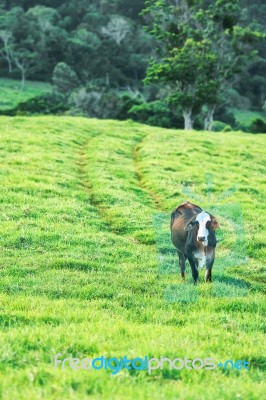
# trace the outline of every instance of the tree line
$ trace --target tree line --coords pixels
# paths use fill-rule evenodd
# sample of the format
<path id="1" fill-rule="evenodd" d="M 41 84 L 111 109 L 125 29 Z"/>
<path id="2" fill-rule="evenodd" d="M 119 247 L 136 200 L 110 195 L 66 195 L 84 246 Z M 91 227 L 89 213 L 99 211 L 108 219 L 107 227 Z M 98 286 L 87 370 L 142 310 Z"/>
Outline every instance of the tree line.
<path id="1" fill-rule="evenodd" d="M 262 110 L 265 105 L 266 82 L 265 35 L 266 5 L 263 0 L 201 0 L 135 0 L 129 3 L 122 0 L 92 0 L 88 3 L 84 0 L 66 1 L 0 0 L 0 72 L 2 76 L 20 78 L 22 90 L 27 79 L 54 82 L 54 98 L 66 97 L 70 112 L 99 117 L 135 118 L 152 124 L 181 127 L 183 116 L 185 129 L 192 129 L 194 125 L 211 130 L 214 116 L 231 107 Z"/>

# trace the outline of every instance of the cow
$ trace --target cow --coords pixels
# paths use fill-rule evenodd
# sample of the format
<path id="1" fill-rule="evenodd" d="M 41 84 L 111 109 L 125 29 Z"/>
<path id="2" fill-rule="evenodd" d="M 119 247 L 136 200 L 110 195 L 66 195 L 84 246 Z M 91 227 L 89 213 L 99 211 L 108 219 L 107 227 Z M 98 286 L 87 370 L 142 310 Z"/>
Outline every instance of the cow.
<path id="1" fill-rule="evenodd" d="M 171 221 L 170 225 L 172 241 L 177 250 L 182 279 L 185 279 L 185 263 L 187 258 L 191 267 L 194 284 L 197 285 L 198 279 L 198 268 L 203 268 L 206 263 L 206 266 L 205 282 L 212 282 L 212 269 L 215 257 L 215 248 L 217 243 L 215 231 L 219 226 L 219 224 L 216 218 L 208 212 L 204 211 L 198 206 L 187 201 L 186 201 L 174 209 L 171 215 Z"/>

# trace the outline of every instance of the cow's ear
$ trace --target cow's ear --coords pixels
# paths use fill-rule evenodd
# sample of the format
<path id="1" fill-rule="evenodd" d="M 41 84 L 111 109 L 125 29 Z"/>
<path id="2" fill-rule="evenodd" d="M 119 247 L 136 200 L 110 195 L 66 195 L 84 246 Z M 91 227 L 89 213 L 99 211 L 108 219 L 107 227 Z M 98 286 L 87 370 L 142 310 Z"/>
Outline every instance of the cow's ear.
<path id="1" fill-rule="evenodd" d="M 184 229 L 185 231 L 189 231 L 189 230 L 193 229 L 197 222 L 194 218 L 193 220 L 190 220 L 187 224 Z"/>
<path id="2" fill-rule="evenodd" d="M 218 220 L 214 217 L 213 216 L 212 221 L 213 228 L 215 231 L 218 227 L 219 229 L 220 224 L 219 226 Z"/>

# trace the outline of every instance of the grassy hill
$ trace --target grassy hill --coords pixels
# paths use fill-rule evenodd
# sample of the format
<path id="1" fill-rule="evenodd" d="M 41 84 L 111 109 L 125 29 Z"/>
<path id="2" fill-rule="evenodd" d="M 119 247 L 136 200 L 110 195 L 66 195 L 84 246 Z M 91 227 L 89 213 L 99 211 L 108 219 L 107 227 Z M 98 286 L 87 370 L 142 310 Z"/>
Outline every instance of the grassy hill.
<path id="1" fill-rule="evenodd" d="M 232 109 L 232 111 L 235 117 L 237 122 L 244 126 L 248 128 L 254 120 L 259 119 L 265 120 L 266 115 L 265 112 L 251 111 L 246 110 Z"/>
<path id="2" fill-rule="evenodd" d="M 263 383 L 265 314 L 263 291 L 265 287 L 265 167 L 264 158 L 265 136 L 236 133 L 214 133 L 173 131 L 143 126 L 131 122 L 101 121 L 67 117 L 0 117 L 1 137 L 0 147 L 1 169 L 0 217 L 1 275 L 0 297 L 1 343 L 0 385 L 3 398 L 83 399 L 87 396 L 97 399 L 262 399 L 266 389 Z M 223 239 L 218 245 L 213 284 L 204 284 L 201 271 L 199 287 L 192 286 L 190 270 L 187 266 L 187 282 L 182 283 L 169 239 L 168 226 L 171 209 L 185 200 L 193 201 L 208 210 L 213 208 L 221 226 L 218 236 Z M 51 358 L 58 353 L 80 357 L 123 357 L 214 358 L 218 361 L 245 359 L 252 365 L 249 371 L 218 368 L 212 371 L 159 369 L 149 375 L 147 371 L 121 371 L 115 376 L 110 371 L 54 370 Z"/>
<path id="3" fill-rule="evenodd" d="M 25 87 L 23 91 L 21 91 L 20 81 L 12 79 L 4 78 L 0 78 L 0 110 L 6 110 L 11 109 L 15 107 L 20 103 L 28 100 L 37 96 L 47 93 L 52 90 L 49 84 L 43 82 L 39 82 L 27 81 Z"/>

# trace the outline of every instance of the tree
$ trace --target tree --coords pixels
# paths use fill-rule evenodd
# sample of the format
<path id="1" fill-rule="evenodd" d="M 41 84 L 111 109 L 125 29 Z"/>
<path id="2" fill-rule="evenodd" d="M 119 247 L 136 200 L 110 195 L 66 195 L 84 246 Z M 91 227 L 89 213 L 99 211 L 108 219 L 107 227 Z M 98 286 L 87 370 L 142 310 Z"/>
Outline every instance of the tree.
<path id="1" fill-rule="evenodd" d="M 226 91 L 230 86 L 235 73 L 239 71 L 241 63 L 251 55 L 247 50 L 248 46 L 242 45 L 247 37 L 251 38 L 253 33 L 237 26 L 239 11 L 239 1 L 226 0 L 204 1 L 200 2 L 191 0 L 148 0 L 144 13 L 151 21 L 148 29 L 151 34 L 155 36 L 158 42 L 158 53 L 157 58 L 152 60 L 147 71 L 146 84 L 154 81 L 170 85 L 171 89 L 168 99 L 181 107 L 183 113 L 185 130 L 192 129 L 195 118 L 205 109 L 205 129 L 211 130 L 215 109 L 221 102 Z"/>
<path id="2" fill-rule="evenodd" d="M 76 73 L 72 70 L 70 66 L 63 62 L 59 62 L 56 66 L 53 73 L 53 79 L 54 87 L 57 93 L 64 95 L 70 95 L 71 91 L 77 88 L 79 82 Z"/>
<path id="3" fill-rule="evenodd" d="M 187 128 L 194 126 L 200 127 L 204 121 L 205 129 L 211 129 L 214 113 L 216 118 L 221 115 L 222 105 L 242 107 L 261 111 L 265 101 L 266 45 L 260 41 L 254 42 L 254 31 L 265 32 L 266 0 L 148 0 L 146 7 L 151 9 L 143 15 L 138 15 L 144 6 L 145 0 L 135 0 L 129 3 L 122 0 L 46 0 L 42 2 L 35 0 L 0 0 L 0 66 L 1 74 L 22 80 L 23 87 L 25 79 L 50 81 L 55 67 L 59 62 L 64 62 L 75 72 L 79 80 L 79 86 L 87 88 L 91 83 L 113 90 L 124 91 L 128 87 L 142 92 L 147 101 L 165 101 L 166 97 L 170 104 L 165 104 L 180 118 L 183 112 Z M 153 77 L 149 68 L 149 79 L 157 81 L 143 89 L 143 82 L 151 55 L 157 64 L 167 64 L 171 65 L 171 70 L 167 71 L 166 65 L 163 68 L 171 81 L 164 79 L 161 71 L 157 78 L 155 65 Z M 258 51 L 258 55 L 249 62 L 251 46 Z M 150 27 L 151 35 L 142 28 L 145 21 Z M 179 78 L 178 84 L 173 74 L 175 70 Z M 227 95 L 234 90 L 235 96 Z"/>
<path id="4" fill-rule="evenodd" d="M 122 42 L 130 31 L 130 27 L 128 22 L 125 18 L 118 16 L 113 16 L 107 26 L 102 28 L 102 33 L 106 36 L 110 37 L 111 38 L 115 41 L 118 46 L 120 46 Z"/>
<path id="5" fill-rule="evenodd" d="M 46 42 L 46 36 L 48 32 L 52 29 L 53 25 L 53 23 L 59 16 L 55 9 L 49 7 L 41 6 L 36 6 L 31 8 L 27 11 L 26 15 L 29 19 L 30 20 L 36 21 L 37 25 L 37 30 L 40 34 L 40 38 L 41 46 L 45 48 Z"/>
<path id="6" fill-rule="evenodd" d="M 6 59 L 7 60 L 9 73 L 13 72 L 12 71 L 12 60 L 10 43 L 12 38 L 12 32 L 5 30 L 0 30 L 0 39 L 3 41 L 4 47 L 3 51 L 1 51 L 2 55 L 4 52 L 4 56 Z"/>
<path id="7" fill-rule="evenodd" d="M 27 74 L 31 68 L 35 65 L 36 61 L 36 53 L 35 53 L 24 48 L 21 48 L 16 50 L 12 50 L 11 57 L 18 69 L 20 70 L 21 74 L 21 90 L 23 91 L 25 87 L 25 85 Z"/>
<path id="8" fill-rule="evenodd" d="M 215 58 L 214 68 L 207 76 L 209 89 L 206 94 L 204 108 L 204 130 L 211 130 L 216 109 L 225 102 L 228 102 L 228 90 L 234 86 L 236 80 L 236 76 L 247 67 L 256 54 L 252 49 L 259 33 L 249 28 L 250 27 L 241 28 L 239 24 L 240 14 L 240 5 L 239 1 L 222 0 L 217 0 L 209 4 L 205 10 L 199 10 L 196 15 L 197 27 L 200 31 L 200 36 L 210 43 L 210 50 Z"/>
<path id="9" fill-rule="evenodd" d="M 162 62 L 153 61 L 148 69 L 147 73 L 146 82 L 157 81 L 169 85 L 170 89 L 168 95 L 168 101 L 172 104 L 176 104 L 176 107 L 181 106 L 184 120 L 184 124 L 185 130 L 192 130 L 195 119 L 200 112 L 203 105 L 208 95 L 217 91 L 217 86 L 215 82 L 209 82 L 207 77 L 211 75 L 216 59 L 209 51 L 209 43 L 197 42 L 192 39 L 187 39 L 183 46 L 174 48 L 170 53 L 170 57 L 164 58 Z"/>
<path id="10" fill-rule="evenodd" d="M 27 74 L 37 62 L 38 55 L 35 49 L 34 43 L 29 39 L 27 27 L 28 28 L 26 16 L 21 7 L 16 7 L 1 16 L 0 20 L 1 32 L 0 36 L 4 44 L 4 48 L 5 58 L 8 60 L 9 72 L 12 72 L 12 63 L 21 72 L 21 90 L 25 89 L 24 88 Z"/>

